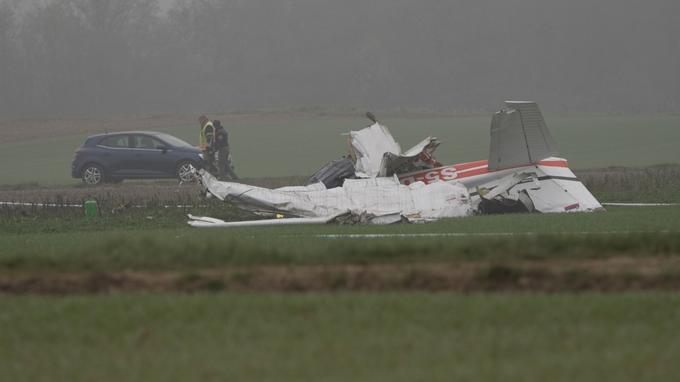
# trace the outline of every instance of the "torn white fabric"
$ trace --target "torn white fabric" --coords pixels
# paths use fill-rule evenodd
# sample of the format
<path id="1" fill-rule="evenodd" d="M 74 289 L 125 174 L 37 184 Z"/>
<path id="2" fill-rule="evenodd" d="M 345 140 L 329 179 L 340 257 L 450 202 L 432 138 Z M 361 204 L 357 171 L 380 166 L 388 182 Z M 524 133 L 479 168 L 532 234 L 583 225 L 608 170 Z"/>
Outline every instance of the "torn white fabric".
<path id="1" fill-rule="evenodd" d="M 394 139 L 389 131 L 385 126 L 377 123 L 361 130 L 350 132 L 350 143 L 353 155 L 356 159 L 355 168 L 357 178 L 367 178 L 391 176 L 398 172 L 412 171 L 418 168 L 432 168 L 437 166 L 432 163 L 440 164 L 432 159 L 432 154 L 440 143 L 435 137 L 428 137 L 403 153 L 400 146 Z M 409 164 L 416 167 L 401 169 Z"/>
<path id="2" fill-rule="evenodd" d="M 425 221 L 448 217 L 458 217 L 471 215 L 473 210 L 470 204 L 468 189 L 456 183 L 438 182 L 427 185 L 421 182 L 416 182 L 407 186 L 400 184 L 396 178 L 347 179 L 341 187 L 326 189 L 321 183 L 302 187 L 286 187 L 278 189 L 269 189 L 236 183 L 219 181 L 205 171 L 201 170 L 201 180 L 208 192 L 221 200 L 229 200 L 243 208 L 253 211 L 262 211 L 278 213 L 300 217 L 324 217 L 336 215 L 349 211 L 354 215 L 369 214 L 377 217 L 398 214 L 411 221 Z"/>
<path id="3" fill-rule="evenodd" d="M 376 123 L 359 131 L 350 131 L 350 144 L 356 158 L 355 169 L 356 167 L 356 175 L 360 177 L 375 177 L 379 175 L 383 159 L 385 153 L 390 153 L 396 155 L 401 154 L 401 147 L 394 139 L 385 126 Z"/>

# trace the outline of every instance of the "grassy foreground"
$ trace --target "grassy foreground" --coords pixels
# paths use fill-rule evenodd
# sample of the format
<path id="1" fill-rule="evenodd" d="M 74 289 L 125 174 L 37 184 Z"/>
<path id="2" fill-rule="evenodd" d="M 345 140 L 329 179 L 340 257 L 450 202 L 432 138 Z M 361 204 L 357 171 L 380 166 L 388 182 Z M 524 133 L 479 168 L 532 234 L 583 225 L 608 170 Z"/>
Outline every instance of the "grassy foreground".
<path id="1" fill-rule="evenodd" d="M 138 269 L 190 269 L 236 265 L 284 265 L 442 262 L 489 260 L 580 258 L 598 258 L 621 255 L 632 256 L 680 255 L 680 206 L 646 208 L 610 208 L 608 212 L 573 214 L 515 214 L 449 219 L 423 225 L 357 226 L 340 226 L 336 225 L 267 227 L 232 229 L 195 229 L 187 226 L 182 215 L 163 215 L 150 220 L 142 216 L 114 217 L 91 220 L 82 217 L 67 219 L 57 218 L 36 221 L 31 218 L 17 217 L 4 221 L 0 235 L 0 271 L 32 270 L 57 271 L 108 271 Z"/>
<path id="2" fill-rule="evenodd" d="M 676 326 L 680 316 L 680 295 L 660 293 L 604 295 L 504 295 L 500 294 L 468 295 L 401 293 L 393 294 L 315 294 L 293 295 L 271 294 L 126 295 L 57 298 L 29 297 L 0 299 L 0 379 L 14 381 L 69 380 L 185 381 L 190 380 L 322 381 L 495 381 L 499 380 L 544 381 L 667 381 L 680 379 L 680 336 Z"/>

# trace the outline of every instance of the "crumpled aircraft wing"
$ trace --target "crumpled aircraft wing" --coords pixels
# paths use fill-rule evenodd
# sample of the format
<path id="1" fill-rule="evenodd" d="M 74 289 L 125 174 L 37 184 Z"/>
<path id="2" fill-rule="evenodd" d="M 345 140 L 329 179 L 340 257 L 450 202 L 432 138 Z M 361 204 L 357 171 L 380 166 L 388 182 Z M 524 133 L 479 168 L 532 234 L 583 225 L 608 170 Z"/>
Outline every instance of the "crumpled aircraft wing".
<path id="1" fill-rule="evenodd" d="M 204 170 L 199 170 L 200 179 L 207 192 L 221 200 L 234 202 L 241 208 L 253 211 L 276 213 L 303 218 L 326 218 L 349 212 L 355 215 L 370 216 L 369 223 L 384 224 L 405 218 L 410 221 L 427 221 L 441 218 L 467 216 L 473 213 L 467 188 L 459 184 L 443 182 L 428 184 L 417 182 L 407 186 L 399 183 L 396 177 L 390 178 L 346 179 L 342 187 L 327 189 L 320 183 L 307 186 L 299 186 L 270 189 L 237 183 L 220 181 Z M 208 226 L 205 224 L 222 224 L 214 218 L 197 218 L 194 226 Z"/>
<path id="2" fill-rule="evenodd" d="M 558 156 L 558 150 L 555 142 L 547 128 L 545 121 L 536 103 L 527 101 L 506 101 L 504 108 L 494 114 L 491 126 L 491 140 L 488 164 L 488 168 L 493 171 L 534 164 L 545 158 Z"/>

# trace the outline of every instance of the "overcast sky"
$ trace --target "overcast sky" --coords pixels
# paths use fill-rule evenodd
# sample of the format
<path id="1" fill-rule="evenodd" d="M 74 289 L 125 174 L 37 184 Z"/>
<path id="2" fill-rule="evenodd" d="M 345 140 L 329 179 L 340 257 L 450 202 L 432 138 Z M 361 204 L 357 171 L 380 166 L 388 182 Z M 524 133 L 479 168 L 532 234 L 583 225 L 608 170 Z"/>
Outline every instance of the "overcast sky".
<path id="1" fill-rule="evenodd" d="M 539 101 L 546 110 L 651 112 L 680 111 L 680 1 L 674 0 L 369 0 L 160 0 L 40 0 L 41 7 L 25 6 L 33 0 L 0 1 L 0 75 L 0 111 L 3 115 L 177 112 L 302 108 L 417 109 L 476 111 L 494 110 L 504 99 L 529 99 Z"/>

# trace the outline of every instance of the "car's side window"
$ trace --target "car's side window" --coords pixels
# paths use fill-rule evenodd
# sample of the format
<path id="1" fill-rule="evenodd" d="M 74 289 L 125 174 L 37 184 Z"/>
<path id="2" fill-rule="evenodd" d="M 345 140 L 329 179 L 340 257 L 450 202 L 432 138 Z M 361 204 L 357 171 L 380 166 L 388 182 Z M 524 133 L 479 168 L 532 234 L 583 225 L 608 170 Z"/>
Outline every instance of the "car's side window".
<path id="1" fill-rule="evenodd" d="M 132 143 L 131 147 L 139 149 L 159 149 L 165 145 L 158 140 L 149 136 L 143 135 L 132 135 Z"/>
<path id="2" fill-rule="evenodd" d="M 167 148 L 168 146 L 168 145 L 161 141 L 157 139 L 153 138 L 152 138 L 154 145 L 156 149 L 160 149 Z"/>
<path id="3" fill-rule="evenodd" d="M 129 139 L 127 135 L 119 135 L 117 136 L 113 136 L 105 138 L 101 141 L 100 141 L 99 145 L 107 147 L 118 148 L 129 148 Z"/>

